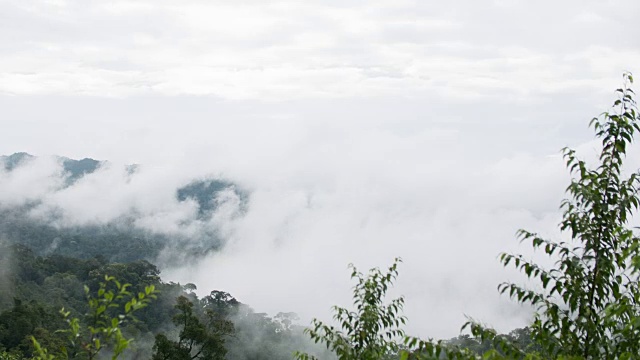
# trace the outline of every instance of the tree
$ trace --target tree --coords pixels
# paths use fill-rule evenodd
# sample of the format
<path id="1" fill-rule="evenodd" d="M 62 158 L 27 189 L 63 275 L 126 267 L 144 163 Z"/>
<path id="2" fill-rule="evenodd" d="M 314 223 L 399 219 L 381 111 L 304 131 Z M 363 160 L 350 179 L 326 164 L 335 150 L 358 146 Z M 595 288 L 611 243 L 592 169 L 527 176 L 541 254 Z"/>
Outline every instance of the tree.
<path id="1" fill-rule="evenodd" d="M 51 319 L 43 308 L 34 302 L 26 304 L 17 299 L 14 299 L 14 308 L 0 313 L 0 344 L 9 349 L 17 348 L 22 344 L 24 339 L 28 337 L 37 327 L 42 327 L 44 322 Z"/>
<path id="2" fill-rule="evenodd" d="M 31 337 L 36 355 L 33 359 L 44 360 L 71 359 L 78 358 L 95 359 L 100 351 L 106 348 L 112 353 L 112 359 L 117 359 L 130 345 L 133 340 L 125 337 L 121 329 L 128 321 L 135 320 L 134 313 L 148 305 L 152 299 L 156 298 L 156 291 L 153 285 L 147 286 L 143 292 L 132 294 L 128 289 L 130 284 L 122 284 L 113 277 L 105 275 L 104 282 L 100 282 L 96 297 L 91 295 L 89 288 L 85 286 L 89 311 L 85 317 L 85 323 L 76 317 L 70 317 L 71 313 L 63 308 L 60 312 L 68 323 L 69 328 L 61 331 L 68 335 L 68 345 L 62 346 L 58 352 L 52 352 L 41 345 L 35 337 Z"/>
<path id="3" fill-rule="evenodd" d="M 639 238 L 627 225 L 640 203 L 638 196 L 640 173 L 634 172 L 625 178 L 622 165 L 629 145 L 640 128 L 640 123 L 633 92 L 629 87 L 633 80 L 631 74 L 624 74 L 624 86 L 616 91 L 619 97 L 614 104 L 614 112 L 606 112 L 591 121 L 596 137 L 600 139 L 602 147 L 597 166 L 591 167 L 578 158 L 574 150 L 564 148 L 564 158 L 573 178 L 567 190 L 569 198 L 560 204 L 564 214 L 559 227 L 570 234 L 571 242 L 551 241 L 540 237 L 535 233 L 524 230 L 518 232 L 520 239 L 532 242 L 534 249 L 542 249 L 546 255 L 556 260 L 554 268 L 546 269 L 520 255 L 501 254 L 500 259 L 504 266 L 511 265 L 540 282 L 541 290 L 532 290 L 513 283 L 502 283 L 498 289 L 521 303 L 533 305 L 537 310 L 531 329 L 531 334 L 542 358 L 627 359 L 640 357 L 640 294 L 637 266 Z M 492 334 L 476 324 L 470 323 L 473 332 L 478 335 L 491 338 Z M 527 356 L 521 352 L 518 357 Z"/>
<path id="4" fill-rule="evenodd" d="M 379 268 L 370 269 L 366 276 L 361 273 L 351 264 L 352 273 L 351 277 L 358 281 L 353 291 L 354 311 L 334 306 L 334 320 L 341 326 L 341 331 L 316 319 L 312 321 L 312 327 L 304 331 L 314 342 L 323 344 L 336 355 L 339 360 L 441 359 L 443 355 L 448 359 L 469 360 L 477 358 L 475 353 L 467 349 L 462 349 L 455 345 L 441 340 L 436 342 L 407 336 L 402 328 L 407 320 L 401 313 L 404 305 L 403 297 L 396 298 L 385 304 L 385 296 L 398 274 L 397 266 L 402 261 L 398 257 L 384 274 Z M 302 352 L 295 352 L 296 360 L 316 360 L 315 356 Z"/>
<path id="5" fill-rule="evenodd" d="M 404 304 L 403 297 L 395 298 L 385 305 L 384 300 L 387 291 L 398 275 L 397 266 L 401 260 L 396 258 L 385 274 L 377 268 L 370 270 L 366 276 L 358 271 L 355 266 L 350 265 L 352 272 L 351 277 L 357 281 L 353 291 L 355 311 L 340 307 L 334 306 L 334 319 L 343 329 L 339 330 L 316 319 L 312 321 L 313 327 L 304 331 L 315 342 L 323 343 L 336 354 L 339 360 L 373 360 L 384 359 L 402 351 L 396 340 L 404 338 L 405 334 L 401 327 L 406 322 L 406 318 L 400 315 Z M 310 354 L 297 352 L 295 355 L 298 360 L 305 360 L 316 359 Z"/>
<path id="6" fill-rule="evenodd" d="M 163 334 L 157 334 L 154 346 L 153 360 L 189 360 L 200 359 L 223 360 L 227 351 L 225 347 L 225 338 L 234 333 L 233 323 L 226 318 L 232 307 L 238 305 L 238 301 L 226 292 L 214 291 L 210 295 L 203 298 L 200 302 L 202 306 L 202 314 L 199 314 L 199 309 L 194 309 L 194 303 L 184 296 L 178 296 L 175 308 L 178 312 L 173 318 L 174 325 L 181 327 L 178 341 L 171 341 Z"/>

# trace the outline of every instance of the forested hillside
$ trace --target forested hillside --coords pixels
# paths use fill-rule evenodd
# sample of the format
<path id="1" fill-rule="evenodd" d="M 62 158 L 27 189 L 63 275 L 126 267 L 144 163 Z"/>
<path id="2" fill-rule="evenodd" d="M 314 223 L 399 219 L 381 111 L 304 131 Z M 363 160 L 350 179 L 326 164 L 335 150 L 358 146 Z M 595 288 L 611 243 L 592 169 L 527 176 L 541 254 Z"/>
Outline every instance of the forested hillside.
<path id="1" fill-rule="evenodd" d="M 188 359 L 187 354 L 198 354 L 195 358 L 257 359 L 291 359 L 295 351 L 307 350 L 327 360 L 335 357 L 326 347 L 314 343 L 306 336 L 296 314 L 285 311 L 275 314 L 257 313 L 223 290 L 207 289 L 208 296 L 198 298 L 195 284 L 179 284 L 163 281 L 154 262 L 161 261 L 165 266 L 199 258 L 223 246 L 214 228 L 195 238 L 179 233 L 154 232 L 136 226 L 135 213 L 107 223 L 72 225 L 57 221 L 63 216 L 54 212 L 45 217 L 33 216 L 33 212 L 42 202 L 37 197 L 19 205 L 0 204 L 0 339 L 0 359 L 30 358 L 36 355 L 32 337 L 44 348 L 55 349 L 69 345 L 68 333 L 59 331 L 69 327 L 60 310 L 68 312 L 67 318 L 78 318 L 83 323 L 89 321 L 85 314 L 91 313 L 86 297 L 97 293 L 106 276 L 112 276 L 123 284 L 131 284 L 130 291 L 135 294 L 152 285 L 157 291 L 156 298 L 148 306 L 136 313 L 137 321 L 128 322 L 122 329 L 124 335 L 134 339 L 125 357 L 135 359 Z M 249 195 L 230 182 L 218 179 L 193 180 L 176 190 L 174 195 L 177 202 L 193 201 L 197 206 L 197 221 L 205 222 L 213 216 L 219 203 L 216 196 L 226 191 L 233 191 L 240 200 L 240 210 L 246 204 Z M 76 185 L 82 178 L 95 172 L 107 162 L 90 159 L 77 160 L 59 157 L 61 184 L 57 192 Z M 18 153 L 0 158 L 7 176 L 37 158 L 26 153 Z M 463 336 L 450 341 L 480 352 L 493 346 L 489 343 Z M 128 175 L 135 176 L 136 165 L 125 168 Z M 192 322 L 188 327 L 181 321 L 190 318 Z M 218 316 L 212 317 L 212 303 Z"/>
<path id="2" fill-rule="evenodd" d="M 302 327 L 297 324 L 297 315 L 289 312 L 274 314 L 257 313 L 225 292 L 211 289 L 208 296 L 198 298 L 194 284 L 184 285 L 163 281 L 154 262 L 161 261 L 164 266 L 196 260 L 220 248 L 222 244 L 215 227 L 204 227 L 204 233 L 186 235 L 182 232 L 155 231 L 137 226 L 135 211 L 108 223 L 68 224 L 58 221 L 62 215 L 50 211 L 46 217 L 32 215 L 43 200 L 36 198 L 20 205 L 0 203 L 0 351 L 0 359 L 13 354 L 19 358 L 35 356 L 31 336 L 35 336 L 43 347 L 53 349 L 63 346 L 67 340 L 66 334 L 58 331 L 67 326 L 60 313 L 62 308 L 70 312 L 69 316 L 83 319 L 89 308 L 84 286 L 88 287 L 89 293 L 95 293 L 106 276 L 112 276 L 122 283 L 132 284 L 129 290 L 136 294 L 152 284 L 157 289 L 157 297 L 152 304 L 136 314 L 137 321 L 129 323 L 123 330 L 125 335 L 136 339 L 127 358 L 151 358 L 157 336 L 160 340 L 159 347 L 168 344 L 160 358 L 177 358 L 170 342 L 180 339 L 181 328 L 174 320 L 187 303 L 196 318 L 208 327 L 204 309 L 214 301 L 232 327 L 224 333 L 224 349 L 229 359 L 267 359 L 290 358 L 295 350 L 310 346 L 310 341 L 302 336 Z M 196 179 L 176 188 L 173 196 L 177 202 L 193 202 L 197 208 L 197 222 L 207 223 L 219 206 L 218 195 L 230 191 L 240 199 L 239 210 L 243 208 L 248 195 L 232 183 L 221 179 Z M 84 177 L 92 174 L 108 162 L 90 159 L 76 160 L 58 157 L 60 182 L 59 188 L 53 189 L 54 193 L 74 186 Z M 28 165 L 37 158 L 25 152 L 0 157 L 6 177 Z M 137 166 L 129 166 L 124 170 L 131 176 L 135 176 Z"/>
<path id="3" fill-rule="evenodd" d="M 156 266 L 144 260 L 122 263 L 109 262 L 103 257 L 84 259 L 58 255 L 38 256 L 25 245 L 2 245 L 0 252 L 1 287 L 0 298 L 0 355 L 1 359 L 7 358 L 8 354 L 15 354 L 18 358 L 34 356 L 34 350 L 30 337 L 35 336 L 42 346 L 55 350 L 66 343 L 66 334 L 57 331 L 68 327 L 59 312 L 63 307 L 73 317 L 83 317 L 89 310 L 83 286 L 87 286 L 90 293 L 96 293 L 106 274 L 112 276 L 122 283 L 131 284 L 130 291 L 134 294 L 144 291 L 145 287 L 152 285 L 158 290 L 157 298 L 148 306 L 136 313 L 137 321 L 128 323 L 123 330 L 125 335 L 135 338 L 127 358 L 149 359 L 154 351 L 153 347 L 157 336 L 166 341 L 178 340 L 184 328 L 173 321 L 187 305 L 195 317 L 208 327 L 205 311 L 215 304 L 217 313 L 224 314 L 223 320 L 229 322 L 230 327 L 224 335 L 224 345 L 229 359 L 289 359 L 294 351 L 311 346 L 309 340 L 302 336 L 302 327 L 296 323 L 296 314 L 284 312 L 272 316 L 262 313 L 256 313 L 247 305 L 243 304 L 226 292 L 211 289 L 209 295 L 199 298 L 194 292 L 196 286 L 192 284 L 179 284 L 163 281 Z M 202 339 L 196 337 L 194 346 L 202 346 Z M 212 329 L 206 336 L 217 336 Z M 183 341 L 193 340 L 187 334 Z M 158 358 L 179 358 L 170 356 Z"/>

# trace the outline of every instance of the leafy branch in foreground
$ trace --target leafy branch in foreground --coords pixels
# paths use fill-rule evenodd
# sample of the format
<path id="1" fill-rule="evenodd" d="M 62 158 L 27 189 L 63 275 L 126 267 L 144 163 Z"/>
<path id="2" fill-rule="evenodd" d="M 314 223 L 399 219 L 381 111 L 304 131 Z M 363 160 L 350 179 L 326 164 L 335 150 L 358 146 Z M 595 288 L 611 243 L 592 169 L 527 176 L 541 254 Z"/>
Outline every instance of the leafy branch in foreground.
<path id="1" fill-rule="evenodd" d="M 400 315 L 404 304 L 403 297 L 395 298 L 385 305 L 383 301 L 387 291 L 398 275 L 397 267 L 401 260 L 397 258 L 385 273 L 376 268 L 370 270 L 366 276 L 358 271 L 352 264 L 349 266 L 352 270 L 351 278 L 358 280 L 353 289 L 355 312 L 341 307 L 334 306 L 334 319 L 343 329 L 339 330 L 316 319 L 312 321 L 313 327 L 305 330 L 314 342 L 324 344 L 337 355 L 339 360 L 348 360 L 352 359 L 367 360 L 381 359 L 401 351 L 395 340 L 404 338 L 405 334 L 401 327 L 406 322 L 406 318 Z M 298 352 L 294 356 L 299 360 L 316 359 L 312 355 Z"/>
<path id="2" fill-rule="evenodd" d="M 111 276 L 105 276 L 105 281 L 100 283 L 96 297 L 91 295 L 89 288 L 85 286 L 89 311 L 86 315 L 86 326 L 76 317 L 71 318 L 70 313 L 63 308 L 60 312 L 68 324 L 69 329 L 59 331 L 66 333 L 69 344 L 61 348 L 59 352 L 53 353 L 40 345 L 38 341 L 32 336 L 32 340 L 36 355 L 35 359 L 44 360 L 84 358 L 95 359 L 101 350 L 106 349 L 112 354 L 111 358 L 116 359 L 127 349 L 133 340 L 125 337 L 122 332 L 121 328 L 127 321 L 135 321 L 134 312 L 146 307 L 157 294 L 154 285 L 145 286 L 145 291 L 133 295 L 128 289 L 131 284 L 122 284 Z"/>
<path id="3" fill-rule="evenodd" d="M 571 242 L 556 242 L 545 239 L 532 232 L 521 230 L 517 233 L 523 241 L 530 241 L 535 249 L 542 249 L 547 256 L 557 260 L 553 269 L 546 269 L 526 259 L 521 255 L 501 254 L 500 259 L 504 266 L 512 265 L 530 278 L 540 281 L 541 290 L 533 290 L 511 283 L 500 284 L 499 290 L 519 302 L 532 305 L 538 310 L 531 327 L 533 339 L 540 346 L 540 355 L 546 359 L 561 357 L 578 357 L 584 359 L 630 359 L 640 357 L 640 290 L 638 286 L 638 273 L 632 266 L 638 252 L 639 237 L 626 225 L 640 204 L 638 196 L 640 175 L 637 171 L 625 178 L 622 167 L 627 150 L 640 126 L 634 93 L 629 87 L 633 81 L 631 74 L 624 74 L 624 87 L 616 91 L 619 98 L 615 101 L 612 112 L 606 112 L 590 122 L 602 146 L 598 164 L 594 167 L 579 159 L 574 150 L 566 148 L 564 154 L 567 166 L 573 176 L 567 191 L 569 199 L 562 201 L 563 218 L 559 227 L 570 234 Z M 479 334 L 485 331 L 476 324 L 472 324 L 472 330 Z"/>
<path id="4" fill-rule="evenodd" d="M 353 289 L 354 312 L 338 306 L 333 307 L 335 320 L 340 326 L 341 330 L 315 319 L 312 322 L 312 327 L 304 331 L 314 342 L 323 344 L 336 355 L 339 360 L 439 359 L 443 358 L 463 360 L 477 359 L 476 355 L 469 350 L 450 345 L 443 341 L 427 341 L 407 336 L 402 328 L 408 319 L 401 315 L 404 304 L 403 297 L 396 298 L 385 304 L 384 300 L 387 292 L 398 275 L 397 267 L 401 260 L 398 257 L 385 273 L 374 267 L 365 275 L 361 273 L 351 264 L 352 276 L 357 282 Z M 309 354 L 298 352 L 294 356 L 299 360 L 312 360 L 317 358 Z"/>

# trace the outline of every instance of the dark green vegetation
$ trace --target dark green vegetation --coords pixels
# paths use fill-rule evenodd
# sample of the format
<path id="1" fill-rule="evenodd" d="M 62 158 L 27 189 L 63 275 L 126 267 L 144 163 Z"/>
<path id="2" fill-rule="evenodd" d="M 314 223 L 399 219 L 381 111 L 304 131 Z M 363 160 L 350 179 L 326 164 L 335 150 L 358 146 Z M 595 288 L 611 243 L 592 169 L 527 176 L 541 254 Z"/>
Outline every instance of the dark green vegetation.
<path id="1" fill-rule="evenodd" d="M 49 354 L 58 354 L 58 349 L 65 345 L 70 355 L 72 349 L 76 349 L 74 358 L 85 359 L 87 354 L 80 349 L 90 341 L 69 343 L 68 332 L 58 332 L 70 328 L 59 311 L 64 308 L 68 320 L 77 319 L 79 328 L 87 331 L 95 317 L 96 307 L 87 301 L 87 294 L 99 300 L 101 283 L 105 283 L 105 276 L 110 276 L 107 287 L 117 293 L 116 278 L 120 284 L 130 284 L 125 290 L 131 294 L 149 294 L 150 287 L 157 298 L 147 306 L 136 311 L 133 317 L 119 326 L 125 339 L 134 339 L 125 354 L 125 358 L 160 359 L 215 359 L 222 358 L 237 359 L 290 359 L 295 350 L 309 347 L 310 343 L 302 334 L 302 327 L 293 323 L 296 319 L 295 313 L 281 313 L 272 318 L 262 313 L 257 313 L 225 292 L 215 291 L 199 299 L 194 292 L 195 285 L 162 282 L 157 267 L 145 260 L 123 263 L 111 263 L 101 258 L 81 259 L 56 255 L 40 257 L 23 245 L 4 245 L 0 250 L 0 267 L 6 271 L 1 272 L 0 313 L 0 359 L 10 359 L 9 354 L 22 358 L 33 357 L 36 351 L 30 337 L 35 337 L 42 348 L 47 349 Z M 120 309 L 123 314 L 129 297 L 126 293 L 117 303 L 119 307 L 107 313 L 113 315 Z M 114 346 L 106 346 L 102 353 L 113 354 Z M 92 335 L 83 333 L 84 338 Z M 89 290 L 85 293 L 84 284 Z"/>
<path id="2" fill-rule="evenodd" d="M 179 233 L 168 234 L 159 232 L 153 232 L 137 227 L 134 218 L 123 218 L 115 222 L 104 224 L 89 224 L 81 226 L 59 226 L 52 223 L 30 218 L 28 208 L 13 208 L 9 209 L 0 209 L 0 232 L 4 240 L 12 244 L 26 245 L 39 255 L 58 255 L 86 259 L 92 258 L 97 256 L 113 262 L 128 262 L 142 259 L 154 262 L 160 262 L 164 265 L 180 264 L 184 262 L 186 258 L 198 258 L 219 249 L 223 244 L 215 229 L 210 229 L 196 237 L 188 237 Z M 176 254 L 181 256 L 162 257 L 164 253 Z"/>
<path id="3" fill-rule="evenodd" d="M 147 260 L 155 259 L 167 245 L 176 239 L 160 233 L 150 233 L 123 222 L 117 224 L 74 226 L 56 226 L 46 222 L 30 219 L 27 209 L 10 208 L 10 209 L 0 210 L 0 231 L 8 242 L 17 245 L 25 245 L 40 255 L 58 255 L 86 259 L 98 256 L 110 261 L 119 262 L 128 262 L 138 260 L 144 256 Z"/>
<path id="4" fill-rule="evenodd" d="M 214 229 L 203 235 L 202 241 L 177 234 L 152 233 L 135 227 L 135 214 L 111 223 L 79 226 L 61 226 L 56 223 L 60 216 L 54 212 L 46 221 L 31 218 L 30 211 L 39 205 L 39 200 L 35 199 L 23 205 L 10 207 L 0 203 L 0 233 L 4 242 L 0 244 L 0 351 L 7 350 L 0 358 L 13 354 L 18 358 L 33 356 L 36 349 L 29 337 L 34 336 L 49 355 L 60 355 L 58 348 L 76 349 L 74 358 L 83 358 L 77 344 L 70 346 L 67 333 L 58 331 L 68 327 L 59 311 L 64 308 L 68 320 L 76 319 L 82 330 L 89 326 L 91 309 L 82 286 L 86 285 L 93 297 L 108 274 L 121 284 L 131 284 L 127 291 L 136 294 L 151 286 L 158 292 L 152 306 L 142 309 L 136 313 L 136 320 L 119 325 L 124 335 L 136 339 L 129 348 L 131 358 L 141 358 L 202 358 L 231 357 L 235 359 L 260 359 L 289 358 L 294 351 L 308 346 L 309 342 L 302 335 L 302 327 L 294 324 L 295 313 L 279 313 L 274 318 L 255 312 L 226 293 L 215 291 L 201 299 L 194 294 L 195 286 L 166 283 L 161 280 L 157 267 L 150 262 L 160 257 L 164 264 L 198 258 L 218 249 L 222 245 Z M 228 193 L 239 197 L 241 210 L 248 197 L 231 182 L 214 179 L 194 180 L 177 189 L 175 195 L 177 201 L 193 201 L 198 207 L 198 221 L 208 221 L 219 205 L 218 198 Z M 91 174 L 106 163 L 90 159 L 77 160 L 58 158 L 65 188 L 73 185 L 83 177 Z M 0 157 L 7 176 L 36 158 L 26 153 Z M 126 168 L 128 175 L 135 176 L 137 165 Z M 167 259 L 162 257 L 163 252 L 181 254 Z M 223 310 L 225 301 L 229 307 Z"/>
<path id="5" fill-rule="evenodd" d="M 105 276 L 104 281 L 100 282 L 96 297 L 92 295 L 88 286 L 84 288 L 89 309 L 84 318 L 71 317 L 71 311 L 67 311 L 63 308 L 60 312 L 68 325 L 68 329 L 64 330 L 60 329 L 55 332 L 65 334 L 67 341 L 60 341 L 59 346 L 49 349 L 45 347 L 32 335 L 30 339 L 33 346 L 35 358 L 41 360 L 49 360 L 75 358 L 97 359 L 103 354 L 105 349 L 110 352 L 113 359 L 118 358 L 131 344 L 133 339 L 125 337 L 122 329 L 129 321 L 137 321 L 133 314 L 137 311 L 145 308 L 151 300 L 156 298 L 156 291 L 153 285 L 146 286 L 143 292 L 134 293 L 129 290 L 130 284 L 122 284 L 111 276 Z"/>

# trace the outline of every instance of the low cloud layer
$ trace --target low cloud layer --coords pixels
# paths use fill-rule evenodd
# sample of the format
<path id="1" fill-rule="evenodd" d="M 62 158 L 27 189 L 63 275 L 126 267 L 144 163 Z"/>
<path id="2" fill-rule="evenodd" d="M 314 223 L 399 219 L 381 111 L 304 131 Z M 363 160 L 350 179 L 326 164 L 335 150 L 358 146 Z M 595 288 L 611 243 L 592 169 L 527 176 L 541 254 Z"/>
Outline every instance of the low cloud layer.
<path id="1" fill-rule="evenodd" d="M 358 169 L 356 163 L 344 164 L 344 173 L 332 175 L 338 180 L 330 184 L 313 184 L 293 186 L 288 182 L 254 190 L 247 216 L 229 223 L 229 243 L 222 253 L 214 255 L 194 268 L 177 270 L 174 276 L 184 281 L 190 279 L 205 288 L 216 287 L 226 289 L 250 304 L 258 304 L 270 312 L 286 310 L 300 312 L 307 320 L 311 315 L 326 317 L 332 304 L 350 304 L 347 264 L 354 263 L 362 270 L 375 266 L 387 266 L 396 255 L 404 259 L 398 286 L 393 293 L 407 295 L 407 313 L 412 321 L 410 328 L 422 335 L 455 335 L 466 314 L 488 321 L 505 330 L 526 323 L 529 312 L 499 299 L 495 287 L 499 281 L 511 277 L 497 265 L 498 252 L 518 248 L 514 233 L 521 226 L 552 235 L 559 217 L 556 211 L 565 179 L 559 157 L 540 158 L 515 157 L 490 165 L 478 166 L 460 159 L 443 164 L 426 161 L 433 169 L 416 169 L 417 159 L 394 157 L 394 164 L 368 166 Z"/>
<path id="2" fill-rule="evenodd" d="M 407 296 L 407 315 L 411 318 L 410 330 L 424 336 L 454 336 L 464 321 L 465 313 L 507 330 L 526 323 L 530 312 L 500 298 L 494 288 L 498 282 L 514 277 L 514 273 L 500 269 L 496 257 L 499 252 L 509 250 L 529 251 L 518 246 L 513 234 L 518 228 L 525 227 L 551 236 L 557 234 L 558 204 L 568 179 L 560 155 L 507 154 L 496 159 L 469 152 L 462 132 L 433 129 L 401 136 L 378 129 L 361 130 L 348 141 L 335 141 L 349 136 L 343 129 L 331 135 L 332 143 L 306 138 L 314 143 L 296 142 L 296 151 L 274 147 L 259 161 L 245 165 L 241 160 L 185 157 L 178 161 L 141 166 L 134 176 L 128 175 L 123 167 L 108 164 L 68 188 L 60 190 L 61 181 L 53 175 L 60 169 L 53 158 L 39 158 L 0 177 L 3 187 L 13 191 L 3 193 L 2 204 L 19 205 L 31 198 L 42 202 L 29 213 L 35 218 L 46 220 L 53 212 L 64 215 L 56 220 L 61 225 L 101 224 L 126 216 L 134 216 L 136 225 L 149 230 L 166 233 L 195 231 L 196 226 L 214 226 L 226 244 L 222 250 L 191 266 L 163 270 L 167 279 L 196 283 L 205 293 L 215 288 L 228 291 L 242 301 L 266 312 L 295 311 L 306 321 L 314 316 L 328 318 L 330 305 L 350 303 L 350 285 L 346 265 L 354 262 L 362 271 L 374 266 L 387 266 L 395 256 L 404 258 L 398 285 L 392 294 Z M 212 173 L 214 168 L 223 169 L 225 176 L 247 189 L 250 194 L 245 213 L 238 217 L 238 202 L 230 201 L 220 208 L 207 223 L 197 222 L 197 207 L 194 202 L 179 203 L 175 197 L 175 189 L 203 171 Z M 226 143 L 226 148 L 240 151 L 243 144 Z M 595 145 L 587 144 L 585 153 L 594 152 Z"/>
<path id="3" fill-rule="evenodd" d="M 526 228 L 557 239 L 558 206 L 569 180 L 558 149 L 566 145 L 577 147 L 585 157 L 592 158 L 598 150 L 587 129 L 587 119 L 603 110 L 614 95 L 612 91 L 589 104 L 566 96 L 512 117 L 522 105 L 508 103 L 502 110 L 491 104 L 474 104 L 477 115 L 464 117 L 468 104 L 456 108 L 451 104 L 380 103 L 369 106 L 333 102 L 280 105 L 223 104 L 202 99 L 167 99 L 163 102 L 125 100 L 93 99 L 89 105 L 80 103 L 72 109 L 70 99 L 46 106 L 58 109 L 57 117 L 68 115 L 67 126 L 77 127 L 78 141 L 67 143 L 64 129 L 55 127 L 45 135 L 34 130 L 34 137 L 44 137 L 41 143 L 27 142 L 30 149 L 68 149 L 75 158 L 85 149 L 91 156 L 112 154 L 116 161 L 81 179 L 71 188 L 59 190 L 60 182 L 54 175 L 60 166 L 40 151 L 38 160 L 2 176 L 2 202 L 16 205 L 27 199 L 42 198 L 42 205 L 31 214 L 46 217 L 49 209 L 60 208 L 68 224 L 106 221 L 135 213 L 138 225 L 158 232 L 179 230 L 181 224 L 214 225 L 227 244 L 221 251 L 194 265 L 163 270 L 168 280 L 197 283 L 204 293 L 216 289 L 228 291 L 241 301 L 265 312 L 295 311 L 306 321 L 315 316 L 328 319 L 330 306 L 350 304 L 349 262 L 364 270 L 373 266 L 386 266 L 397 256 L 404 258 L 398 285 L 392 293 L 406 295 L 410 330 L 418 336 L 454 337 L 467 314 L 506 331 L 525 324 L 531 313 L 497 295 L 497 283 L 519 276 L 498 266 L 497 255 L 502 251 L 530 252 L 526 246 L 520 246 L 514 236 L 516 229 Z M 237 203 L 231 201 L 204 224 L 198 221 L 195 203 L 179 203 L 174 190 L 192 179 L 209 175 L 231 180 L 250 194 L 243 216 L 237 216 Z M 82 132 L 84 114 L 115 119 L 96 132 Z M 8 111 L 24 119 L 35 115 L 16 101 L 10 101 Z M 154 114 L 157 123 L 148 126 L 134 114 Z M 141 163 L 138 173 L 129 177 L 124 164 Z M 551 105 L 566 99 L 567 108 L 555 113 Z M 118 144 L 100 143 L 103 138 L 124 140 Z M 30 129 L 17 127 L 15 133 L 27 135 Z M 635 168 L 640 163 L 632 157 L 629 168 Z M 181 121 L 175 120 L 184 108 L 186 113 Z"/>

